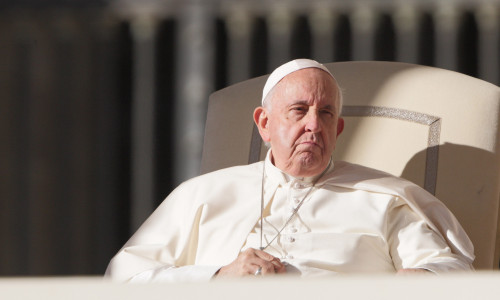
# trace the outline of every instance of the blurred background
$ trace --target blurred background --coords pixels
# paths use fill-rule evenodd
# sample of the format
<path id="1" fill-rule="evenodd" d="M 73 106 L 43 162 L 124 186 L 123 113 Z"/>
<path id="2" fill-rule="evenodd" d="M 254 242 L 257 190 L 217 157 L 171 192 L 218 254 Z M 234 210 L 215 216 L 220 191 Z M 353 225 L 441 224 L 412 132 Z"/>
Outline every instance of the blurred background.
<path id="1" fill-rule="evenodd" d="M 208 96 L 212 92 L 248 78 L 263 75 L 292 58 L 307 57 L 323 62 L 362 60 L 400 61 L 440 67 L 464 73 L 498 85 L 500 80 L 500 45 L 499 41 L 500 1 L 496 0 L 330 0 L 284 0 L 278 1 L 250 0 L 1 0 L 0 7 L 0 276 L 103 274 L 109 260 L 158 204 L 182 181 L 198 174 Z"/>

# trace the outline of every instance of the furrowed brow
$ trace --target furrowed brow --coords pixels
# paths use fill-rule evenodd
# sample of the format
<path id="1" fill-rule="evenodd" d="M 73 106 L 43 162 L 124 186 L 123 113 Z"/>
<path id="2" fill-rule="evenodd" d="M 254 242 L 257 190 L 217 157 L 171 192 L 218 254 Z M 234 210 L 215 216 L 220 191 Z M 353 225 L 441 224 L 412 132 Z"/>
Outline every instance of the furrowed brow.
<path id="1" fill-rule="evenodd" d="M 307 101 L 305 100 L 298 100 L 290 104 L 290 106 L 297 105 L 309 105 Z"/>

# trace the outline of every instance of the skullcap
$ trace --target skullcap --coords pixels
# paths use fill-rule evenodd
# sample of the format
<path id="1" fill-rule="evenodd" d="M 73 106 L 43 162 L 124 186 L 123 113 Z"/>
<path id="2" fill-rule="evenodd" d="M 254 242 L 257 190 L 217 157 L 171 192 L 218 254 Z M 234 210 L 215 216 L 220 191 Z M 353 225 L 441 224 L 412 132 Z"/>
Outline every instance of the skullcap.
<path id="1" fill-rule="evenodd" d="M 286 76 L 294 72 L 302 69 L 311 68 L 317 68 L 322 70 L 326 72 L 335 80 L 334 76 L 331 73 L 325 66 L 321 64 L 316 61 L 308 59 L 297 59 L 286 63 L 275 69 L 270 75 L 267 80 L 263 90 L 262 101 L 262 105 L 264 104 L 264 100 L 272 89 L 274 87 Z"/>

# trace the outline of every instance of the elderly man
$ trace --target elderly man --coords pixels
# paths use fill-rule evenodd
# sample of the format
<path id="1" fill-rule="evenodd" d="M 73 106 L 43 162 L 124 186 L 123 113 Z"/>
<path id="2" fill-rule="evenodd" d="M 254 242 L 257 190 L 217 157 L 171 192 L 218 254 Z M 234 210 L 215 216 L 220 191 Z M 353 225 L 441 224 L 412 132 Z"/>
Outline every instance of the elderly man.
<path id="1" fill-rule="evenodd" d="M 343 131 L 344 121 L 339 117 L 342 104 L 342 95 L 334 77 L 324 66 L 314 61 L 302 59 L 283 64 L 270 75 L 263 92 L 263 106 L 255 109 L 254 119 L 262 138 L 270 147 L 265 161 L 246 166 L 239 166 L 221 170 L 200 176 L 183 183 L 167 198 L 111 261 L 106 273 L 114 279 L 122 281 L 145 282 L 210 280 L 215 277 L 276 274 L 283 273 L 304 276 L 322 276 L 342 273 L 411 272 L 443 272 L 453 270 L 470 270 L 474 258 L 472 244 L 452 214 L 435 198 L 414 184 L 378 171 L 343 162 L 332 162 L 332 156 L 338 136 Z"/>

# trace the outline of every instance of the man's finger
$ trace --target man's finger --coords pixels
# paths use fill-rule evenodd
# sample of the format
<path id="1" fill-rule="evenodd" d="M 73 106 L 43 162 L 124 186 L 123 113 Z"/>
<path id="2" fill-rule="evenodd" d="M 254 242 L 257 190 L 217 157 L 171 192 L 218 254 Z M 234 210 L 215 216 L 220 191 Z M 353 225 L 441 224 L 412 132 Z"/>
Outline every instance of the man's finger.
<path id="1" fill-rule="evenodd" d="M 277 258 L 268 253 L 261 250 L 255 250 L 255 255 L 260 258 L 265 260 L 273 264 L 275 269 L 280 269 L 284 268 L 284 264 Z"/>
<path id="2" fill-rule="evenodd" d="M 254 252 L 253 253 L 257 256 L 263 259 L 269 261 L 273 261 L 271 260 L 277 259 L 277 258 L 270 254 L 262 250 L 254 249 L 253 248 Z"/>

